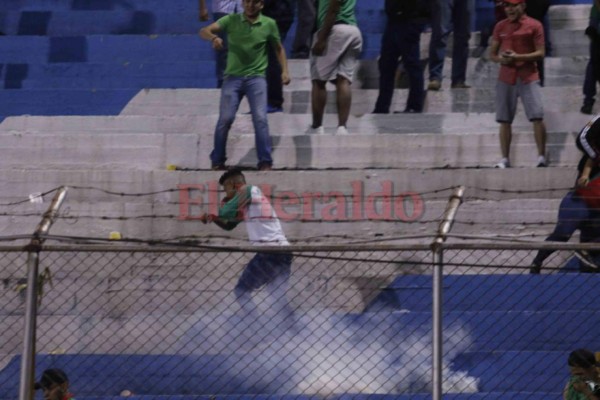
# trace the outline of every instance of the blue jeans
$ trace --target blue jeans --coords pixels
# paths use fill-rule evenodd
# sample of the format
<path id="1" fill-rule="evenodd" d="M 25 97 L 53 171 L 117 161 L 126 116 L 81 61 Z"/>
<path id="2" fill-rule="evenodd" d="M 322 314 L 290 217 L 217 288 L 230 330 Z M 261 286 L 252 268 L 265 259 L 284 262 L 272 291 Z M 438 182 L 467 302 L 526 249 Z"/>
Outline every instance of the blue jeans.
<path id="1" fill-rule="evenodd" d="M 471 24 L 474 14 L 474 0 L 435 0 L 432 16 L 432 33 L 429 51 L 429 79 L 441 81 L 443 74 L 442 75 L 447 43 L 450 32 L 453 32 L 453 38 L 452 71 L 451 78 L 452 84 L 466 81 L 466 76 L 467 62 L 469 54 L 469 43 Z"/>
<path id="2" fill-rule="evenodd" d="M 286 299 L 285 295 L 288 285 L 288 281 L 291 271 L 291 265 L 293 257 L 291 253 L 257 253 L 250 261 L 245 268 L 236 285 L 234 291 L 236 298 L 242 309 L 247 313 L 251 313 L 256 311 L 256 305 L 250 296 L 251 292 L 265 286 L 269 294 L 277 300 L 279 311 L 291 314 L 291 309 Z"/>
<path id="3" fill-rule="evenodd" d="M 265 77 L 254 76 L 256 77 L 225 77 L 221 91 L 219 118 L 215 129 L 214 140 L 214 148 L 210 155 L 212 166 L 224 166 L 226 159 L 226 147 L 229 130 L 235 119 L 242 98 L 246 96 L 249 102 L 255 134 L 255 143 L 258 160 L 258 166 L 272 165 L 271 150 L 272 146 L 269 131 L 267 115 L 267 86 Z"/>
<path id="4" fill-rule="evenodd" d="M 600 216 L 599 211 L 589 208 L 583 199 L 571 191 L 566 194 L 559 207 L 558 218 L 554 231 L 546 238 L 546 241 L 561 242 L 567 242 L 577 229 L 580 231 L 580 243 L 597 242 L 600 238 Z M 542 265 L 543 261 L 552 254 L 556 250 L 540 250 L 533 261 L 535 265 Z"/>
<path id="5" fill-rule="evenodd" d="M 424 95 L 424 74 L 420 59 L 420 37 L 424 28 L 424 24 L 406 21 L 400 22 L 388 21 L 383 35 L 380 56 L 378 63 L 380 76 L 379 83 L 379 93 L 375 107 L 374 113 L 389 113 L 394 90 L 394 83 L 399 57 L 402 57 L 402 62 L 409 79 L 409 90 L 406 109 L 419 112 L 423 111 Z"/>

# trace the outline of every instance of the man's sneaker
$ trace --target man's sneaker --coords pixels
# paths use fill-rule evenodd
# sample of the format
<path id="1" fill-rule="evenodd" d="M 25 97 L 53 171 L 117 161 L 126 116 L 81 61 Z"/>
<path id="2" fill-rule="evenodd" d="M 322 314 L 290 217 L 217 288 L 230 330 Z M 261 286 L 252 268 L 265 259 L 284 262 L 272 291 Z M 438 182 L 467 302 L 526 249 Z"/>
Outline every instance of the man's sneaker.
<path id="1" fill-rule="evenodd" d="M 507 168 L 510 168 L 510 163 L 508 159 L 504 158 L 493 167 L 503 169 Z"/>
<path id="2" fill-rule="evenodd" d="M 214 171 L 225 171 L 229 169 L 226 165 L 222 164 L 217 164 L 219 165 L 214 165 L 210 168 Z"/>
<path id="3" fill-rule="evenodd" d="M 541 270 L 541 265 L 538 265 L 534 263 L 530 267 L 530 274 L 540 274 Z"/>
<path id="4" fill-rule="evenodd" d="M 316 127 L 316 128 L 311 125 L 310 125 L 305 132 L 307 134 L 323 135 L 325 132 L 323 126 Z"/>
<path id="5" fill-rule="evenodd" d="M 457 83 L 453 83 L 451 86 L 452 89 L 468 89 L 472 87 L 464 82 L 455 82 Z"/>
<path id="6" fill-rule="evenodd" d="M 579 260 L 581 264 L 581 268 L 580 268 L 582 272 L 600 272 L 600 267 L 595 262 L 593 258 L 588 251 L 584 250 L 575 250 L 575 255 Z"/>
<path id="7" fill-rule="evenodd" d="M 544 156 L 539 156 L 538 159 L 537 167 L 540 168 L 547 167 L 547 162 Z"/>
<path id="8" fill-rule="evenodd" d="M 581 107 L 580 112 L 587 115 L 591 115 L 592 113 L 592 111 L 593 105 L 589 104 L 585 104 Z"/>
<path id="9" fill-rule="evenodd" d="M 335 134 L 338 135 L 348 135 L 349 133 L 346 127 L 344 126 L 338 126 L 338 127 Z"/>
<path id="10" fill-rule="evenodd" d="M 441 88 L 441 81 L 437 80 L 433 79 L 435 80 L 430 80 L 429 84 L 428 85 L 427 90 L 435 91 L 439 91 Z"/>

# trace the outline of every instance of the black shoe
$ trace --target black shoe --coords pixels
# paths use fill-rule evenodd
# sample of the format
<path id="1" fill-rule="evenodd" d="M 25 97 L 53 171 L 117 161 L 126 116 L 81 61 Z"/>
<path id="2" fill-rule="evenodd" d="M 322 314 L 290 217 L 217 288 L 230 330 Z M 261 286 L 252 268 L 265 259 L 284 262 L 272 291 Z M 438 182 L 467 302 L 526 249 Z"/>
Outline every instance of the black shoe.
<path id="1" fill-rule="evenodd" d="M 530 274 L 540 274 L 541 270 L 541 265 L 533 264 L 532 264 L 530 268 Z"/>
<path id="2" fill-rule="evenodd" d="M 579 259 L 580 263 L 580 272 L 600 272 L 600 266 L 597 265 L 588 251 L 584 250 L 575 250 L 575 256 Z"/>
<path id="3" fill-rule="evenodd" d="M 591 115 L 592 113 L 592 111 L 593 105 L 589 104 L 585 104 L 581 107 L 580 112 L 587 115 Z"/>

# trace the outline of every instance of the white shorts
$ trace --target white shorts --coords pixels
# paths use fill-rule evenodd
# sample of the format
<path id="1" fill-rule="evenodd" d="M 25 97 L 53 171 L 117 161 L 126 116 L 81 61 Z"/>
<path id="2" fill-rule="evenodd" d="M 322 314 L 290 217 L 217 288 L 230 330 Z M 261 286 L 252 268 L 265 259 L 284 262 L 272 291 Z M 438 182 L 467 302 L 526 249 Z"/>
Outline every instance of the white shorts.
<path id="1" fill-rule="evenodd" d="M 338 75 L 343 77 L 352 82 L 355 69 L 358 63 L 358 58 L 362 49 L 362 36 L 360 30 L 355 25 L 342 24 L 338 24 L 333 26 L 327 41 L 327 45 L 324 54 L 319 56 L 310 55 L 311 80 L 328 81 L 335 80 Z M 316 33 L 312 42 L 316 42 Z"/>

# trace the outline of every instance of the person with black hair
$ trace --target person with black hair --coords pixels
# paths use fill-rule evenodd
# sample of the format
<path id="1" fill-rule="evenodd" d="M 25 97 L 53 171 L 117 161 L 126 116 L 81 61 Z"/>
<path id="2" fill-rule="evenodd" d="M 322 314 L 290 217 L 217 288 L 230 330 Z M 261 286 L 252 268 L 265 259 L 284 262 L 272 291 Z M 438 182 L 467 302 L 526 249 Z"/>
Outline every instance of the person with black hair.
<path id="1" fill-rule="evenodd" d="M 204 213 L 199 219 L 204 223 L 213 223 L 225 230 L 233 230 L 240 222 L 245 221 L 250 243 L 256 246 L 285 246 L 289 245 L 275 211 L 266 197 L 258 186 L 248 185 L 241 170 L 237 169 L 230 169 L 219 178 L 219 184 L 223 186 L 226 195 L 222 202 L 217 215 Z M 237 301 L 245 312 L 252 313 L 257 309 L 251 297 L 252 292 L 264 286 L 278 302 L 279 310 L 287 315 L 291 314 L 292 310 L 287 301 L 285 295 L 291 270 L 292 254 L 285 251 L 258 252 L 245 267 L 234 290 Z"/>
<path id="2" fill-rule="evenodd" d="M 36 390 L 43 390 L 44 400 L 72 400 L 73 396 L 69 391 L 69 380 L 65 372 L 57 368 L 47 369 L 43 372 L 39 382 L 36 382 L 34 386 Z"/>
<path id="3" fill-rule="evenodd" d="M 563 399 L 568 400 L 595 400 L 600 399 L 600 380 L 597 368 L 599 366 L 594 353 L 587 349 L 580 348 L 575 350 L 569 354 L 568 363 L 570 373 L 570 377 L 563 391 Z"/>

